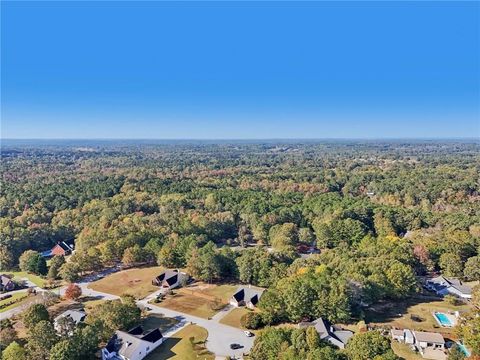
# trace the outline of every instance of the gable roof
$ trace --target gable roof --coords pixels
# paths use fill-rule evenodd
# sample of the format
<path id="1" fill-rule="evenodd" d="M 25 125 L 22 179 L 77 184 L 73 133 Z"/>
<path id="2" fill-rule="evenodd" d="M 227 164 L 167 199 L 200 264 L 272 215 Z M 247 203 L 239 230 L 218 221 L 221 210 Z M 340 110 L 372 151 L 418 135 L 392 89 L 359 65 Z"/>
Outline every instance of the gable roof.
<path id="1" fill-rule="evenodd" d="M 423 332 L 413 331 L 413 334 L 416 340 L 416 341 L 420 342 L 435 343 L 443 344 L 446 342 L 445 341 L 443 337 L 440 333 L 428 332 Z"/>
<path id="2" fill-rule="evenodd" d="M 6 275 L 2 274 L 0 276 L 0 283 L 2 286 L 6 286 L 11 282 L 14 280 L 10 279 L 12 278 Z"/>
<path id="3" fill-rule="evenodd" d="M 432 283 L 437 290 L 439 291 L 443 289 L 447 289 L 451 287 L 455 289 L 459 292 L 467 295 L 471 295 L 472 291 L 470 287 L 463 284 L 462 283 L 459 279 L 453 278 L 445 277 L 441 275 L 434 278 L 428 280 L 428 282 Z"/>
<path id="4" fill-rule="evenodd" d="M 303 322 L 299 323 L 299 328 L 304 328 L 309 326 L 313 326 L 316 330 L 322 340 L 325 339 L 331 342 L 337 346 L 342 346 L 346 345 L 349 340 L 354 334 L 352 331 L 348 330 L 337 329 L 331 325 L 329 321 L 321 317 L 311 322 Z"/>
<path id="5" fill-rule="evenodd" d="M 138 347 L 145 343 L 152 344 L 158 341 L 163 338 L 161 331 L 157 328 L 150 331 L 144 334 L 141 326 L 136 326 L 128 331 L 128 332 L 117 330 L 113 336 L 109 341 L 106 348 L 109 352 L 114 352 L 127 358 L 131 358 L 131 357 L 136 351 Z"/>
<path id="6" fill-rule="evenodd" d="M 86 315 L 87 314 L 83 311 L 75 310 L 67 310 L 56 317 L 54 320 L 56 322 L 62 318 L 66 317 L 70 318 L 77 324 L 81 322 L 85 319 Z"/>
<path id="7" fill-rule="evenodd" d="M 166 281 L 170 286 L 176 283 L 178 279 L 179 270 L 170 270 L 168 269 L 164 271 L 155 278 L 156 281 L 160 283 L 164 281 Z"/>
<path id="8" fill-rule="evenodd" d="M 58 243 L 53 247 L 57 246 L 61 247 L 64 251 L 73 251 L 73 246 L 69 244 L 67 244 L 67 243 L 63 241 Z"/>
<path id="9" fill-rule="evenodd" d="M 234 293 L 232 297 L 238 302 L 244 301 L 246 302 L 250 302 L 255 305 L 256 304 L 257 304 L 262 295 L 264 291 L 264 289 L 251 287 L 242 287 L 242 286 L 236 289 L 238 290 Z"/>

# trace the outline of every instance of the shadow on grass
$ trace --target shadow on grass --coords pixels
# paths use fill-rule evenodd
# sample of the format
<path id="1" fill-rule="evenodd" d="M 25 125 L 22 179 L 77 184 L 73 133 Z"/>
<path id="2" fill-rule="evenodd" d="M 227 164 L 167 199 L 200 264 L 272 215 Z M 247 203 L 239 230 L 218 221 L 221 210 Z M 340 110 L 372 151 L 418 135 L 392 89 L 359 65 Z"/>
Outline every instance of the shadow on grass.
<path id="1" fill-rule="evenodd" d="M 154 351 L 145 358 L 147 360 L 160 360 L 169 359 L 177 355 L 176 353 L 172 351 L 172 348 L 176 346 L 181 340 L 182 339 L 178 338 L 172 337 L 174 338 L 169 338 L 165 339 L 163 343 Z"/>
<path id="2" fill-rule="evenodd" d="M 427 294 L 419 294 L 415 296 L 404 300 L 390 301 L 386 301 L 378 303 L 364 310 L 365 320 L 368 323 L 387 323 L 398 319 L 408 313 L 410 307 L 421 304 L 426 304 L 441 301 L 442 298 Z M 412 314 L 412 320 L 420 322 L 425 321 L 422 318 L 414 319 Z"/>
<path id="3" fill-rule="evenodd" d="M 154 313 L 150 313 L 149 315 L 142 320 L 142 325 L 145 330 L 149 330 L 159 328 L 162 333 L 173 328 L 181 322 L 181 320 L 176 318 L 166 317 L 161 314 Z"/>

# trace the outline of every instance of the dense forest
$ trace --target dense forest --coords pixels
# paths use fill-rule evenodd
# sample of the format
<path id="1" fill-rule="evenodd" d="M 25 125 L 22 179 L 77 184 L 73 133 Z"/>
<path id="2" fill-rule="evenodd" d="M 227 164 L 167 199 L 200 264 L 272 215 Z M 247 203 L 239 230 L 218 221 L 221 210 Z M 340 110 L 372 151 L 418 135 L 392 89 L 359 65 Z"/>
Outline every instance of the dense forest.
<path id="1" fill-rule="evenodd" d="M 47 250 L 60 241 L 74 242 L 76 251 L 67 263 L 62 263 L 48 276 L 73 282 L 84 273 L 121 262 L 127 265 L 150 263 L 186 269 L 195 278 L 210 282 L 233 280 L 269 288 L 260 302 L 261 318 L 255 320 L 263 325 L 273 325 L 285 321 L 296 322 L 321 316 L 333 322 L 347 322 L 362 318 L 365 306 L 387 299 L 402 299 L 418 291 L 418 276 L 438 272 L 465 280 L 480 280 L 480 144 L 473 141 L 409 141 L 239 142 L 208 142 L 130 143 L 93 141 L 84 143 L 34 144 L 7 144 L 2 147 L 0 198 L 0 270 L 13 270 L 32 253 L 23 254 L 29 250 L 40 252 Z M 260 358 L 272 358 L 257 344 L 254 349 Z M 303 248 L 315 253 L 303 257 Z M 38 272 L 48 274 L 40 265 Z"/>

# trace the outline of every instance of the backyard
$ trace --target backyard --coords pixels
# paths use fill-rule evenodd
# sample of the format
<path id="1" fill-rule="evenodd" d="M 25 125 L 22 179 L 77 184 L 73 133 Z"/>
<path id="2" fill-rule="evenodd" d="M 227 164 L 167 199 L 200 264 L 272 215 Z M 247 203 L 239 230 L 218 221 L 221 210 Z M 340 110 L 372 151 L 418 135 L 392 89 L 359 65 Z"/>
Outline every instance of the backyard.
<path id="1" fill-rule="evenodd" d="M 394 304 L 386 304 L 382 307 L 377 307 L 376 310 L 370 310 L 366 312 L 366 322 L 372 325 L 376 325 L 382 327 L 392 327 L 402 329 L 407 328 L 412 330 L 436 332 L 440 332 L 445 336 L 450 338 L 454 337 L 454 333 L 453 329 L 439 326 L 432 314 L 434 311 L 438 311 L 447 313 L 457 311 L 461 312 L 469 309 L 469 305 L 452 305 L 446 301 L 418 295 L 407 302 L 398 302 Z"/>
<path id="2" fill-rule="evenodd" d="M 152 279 L 159 275 L 165 268 L 157 266 L 156 267 L 136 268 L 122 271 L 109 275 L 102 279 L 91 283 L 88 287 L 96 291 L 103 292 L 119 296 L 126 294 L 132 295 L 137 299 L 141 299 L 155 291 L 159 290 L 159 287 L 152 285 Z"/>
<path id="3" fill-rule="evenodd" d="M 146 360 L 162 360 L 166 359 L 183 360 L 194 360 L 199 359 L 212 360 L 216 357 L 206 349 L 204 343 L 208 336 L 207 330 L 197 325 L 188 325 L 188 326 L 174 334 L 172 337 L 168 338 L 154 351 L 150 355 L 146 357 Z"/>

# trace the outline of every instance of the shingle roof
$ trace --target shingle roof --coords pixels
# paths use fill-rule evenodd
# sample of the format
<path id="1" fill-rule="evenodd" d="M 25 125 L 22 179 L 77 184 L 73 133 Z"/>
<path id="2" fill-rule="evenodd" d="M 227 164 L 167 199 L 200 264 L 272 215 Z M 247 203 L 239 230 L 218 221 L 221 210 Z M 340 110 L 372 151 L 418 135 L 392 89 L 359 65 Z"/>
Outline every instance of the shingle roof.
<path id="1" fill-rule="evenodd" d="M 233 295 L 233 299 L 234 297 L 237 302 L 244 301 L 246 302 L 251 301 L 254 305 L 258 302 L 262 295 L 264 291 L 264 289 L 257 288 L 251 287 L 239 287 L 235 293 Z"/>
<path id="2" fill-rule="evenodd" d="M 1 276 L 0 274 L 1 285 L 4 286 L 5 286 L 11 282 L 12 280 L 11 278 L 7 276 L 2 274 Z"/>
<path id="3" fill-rule="evenodd" d="M 445 341 L 443 337 L 440 333 L 428 332 L 423 332 L 413 331 L 413 334 L 416 340 L 416 341 L 421 342 L 436 343 L 440 343 L 444 345 Z"/>
<path id="4" fill-rule="evenodd" d="M 142 342 L 154 343 L 161 339 L 163 336 L 158 328 L 154 329 L 147 333 L 143 335 L 143 330 L 141 326 L 137 326 L 128 332 L 120 331 L 116 331 L 114 335 L 107 345 L 107 350 L 110 352 L 114 351 L 123 356 L 129 358 L 135 353 L 137 348 L 142 344 Z"/>
<path id="5" fill-rule="evenodd" d="M 56 323 L 59 319 L 66 317 L 68 317 L 70 318 L 77 324 L 84 320 L 86 316 L 86 313 L 82 311 L 74 310 L 67 310 L 59 315 L 54 319 Z"/>
<path id="6" fill-rule="evenodd" d="M 403 338 L 404 334 L 404 330 L 392 329 L 391 330 L 391 335 L 395 337 L 402 336 Z"/>

